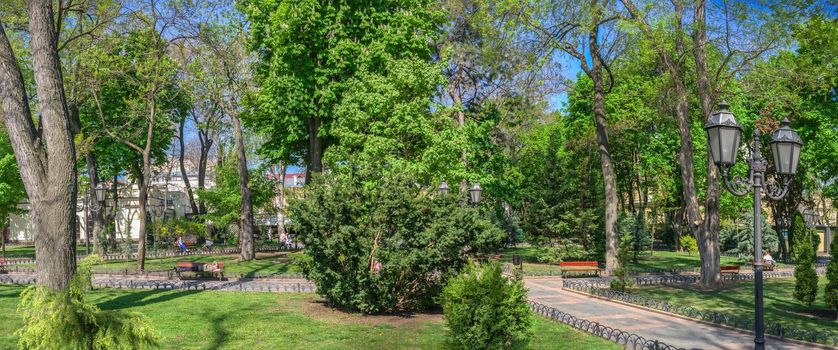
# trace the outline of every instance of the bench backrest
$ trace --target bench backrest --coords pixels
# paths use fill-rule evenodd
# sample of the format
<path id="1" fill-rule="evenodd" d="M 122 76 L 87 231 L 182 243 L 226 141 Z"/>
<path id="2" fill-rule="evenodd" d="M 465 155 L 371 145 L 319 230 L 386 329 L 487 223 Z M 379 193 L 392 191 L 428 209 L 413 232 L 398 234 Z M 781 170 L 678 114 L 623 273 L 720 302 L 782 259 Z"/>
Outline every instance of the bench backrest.
<path id="1" fill-rule="evenodd" d="M 576 267 L 598 267 L 598 262 L 596 261 L 562 261 L 559 266 Z"/>
<path id="2" fill-rule="evenodd" d="M 740 268 L 740 266 L 734 265 L 724 265 L 719 267 L 721 271 L 732 270 L 739 270 Z"/>

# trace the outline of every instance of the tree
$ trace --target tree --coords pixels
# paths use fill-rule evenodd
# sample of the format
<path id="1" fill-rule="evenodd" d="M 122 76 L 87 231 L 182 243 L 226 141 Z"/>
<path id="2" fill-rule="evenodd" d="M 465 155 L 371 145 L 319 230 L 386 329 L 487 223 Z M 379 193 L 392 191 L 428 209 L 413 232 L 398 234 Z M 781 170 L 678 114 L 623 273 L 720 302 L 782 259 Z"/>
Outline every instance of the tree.
<path id="1" fill-rule="evenodd" d="M 240 3 L 240 8 L 246 15 L 251 28 L 250 49 L 259 54 L 254 77 L 261 89 L 254 99 L 250 124 L 259 126 L 263 134 L 268 138 L 261 152 L 274 163 L 281 161 L 289 164 L 304 160 L 308 174 L 323 171 L 324 151 L 337 142 L 332 135 L 338 107 L 346 92 L 352 92 L 349 80 L 363 69 L 367 74 L 377 72 L 394 60 L 413 58 L 430 59 L 429 44 L 437 32 L 442 16 L 433 0 L 389 0 L 371 4 L 351 3 L 327 4 L 312 0 L 298 1 L 248 0 Z"/>
<path id="2" fill-rule="evenodd" d="M 815 268 L 815 255 L 811 240 L 811 232 L 807 232 L 798 236 L 798 241 L 795 247 L 795 283 L 794 298 L 810 307 L 816 297 L 818 290 L 818 278 Z M 795 227 L 805 227 L 801 218 L 797 216 L 795 223 Z"/>
<path id="3" fill-rule="evenodd" d="M 720 193 L 717 169 L 709 154 L 703 157 L 706 165 L 706 192 L 703 216 L 699 204 L 699 193 L 696 187 L 695 156 L 689 101 L 690 70 L 687 64 L 690 51 L 685 39 L 690 35 L 692 40 L 692 53 L 701 113 L 701 122 L 709 118 L 719 95 L 727 92 L 738 73 L 748 68 L 751 62 L 778 45 L 786 33 L 785 29 L 792 17 L 784 4 L 764 6 L 725 6 L 720 18 L 710 18 L 723 24 L 724 29 L 718 31 L 718 39 L 724 45 L 708 48 L 707 3 L 702 0 L 693 3 L 692 15 L 688 14 L 690 3 L 680 0 L 669 3 L 652 3 L 641 12 L 632 0 L 621 0 L 632 20 L 659 55 L 671 80 L 676 102 L 675 114 L 681 143 L 678 158 L 681 175 L 684 204 L 688 225 L 692 234 L 696 237 L 701 258 L 701 282 L 706 285 L 717 285 L 721 280 L 719 269 L 719 199 Z M 741 40 L 737 33 L 750 34 L 749 40 Z M 692 32 L 686 31 L 688 19 L 692 19 Z M 709 65 L 714 63 L 718 66 L 714 69 Z M 650 18 L 660 19 L 650 23 Z M 732 32 L 731 27 L 739 28 Z"/>
<path id="4" fill-rule="evenodd" d="M 67 289 L 75 268 L 76 194 L 77 189 L 75 151 L 57 47 L 58 39 L 54 17 L 52 2 L 47 0 L 32 0 L 27 2 L 29 38 L 39 114 L 38 128 L 34 123 L 22 71 L 4 28 L 6 24 L 0 23 L 0 97 L 2 101 L 4 119 L 30 203 L 30 207 L 34 215 L 37 284 L 62 292 Z"/>
<path id="5" fill-rule="evenodd" d="M 149 12 L 135 11 L 127 34 L 109 37 L 113 42 L 110 46 L 103 42 L 98 68 L 93 74 L 97 77 L 96 84 L 90 86 L 92 96 L 103 131 L 112 139 L 123 144 L 135 154 L 128 168 L 138 187 L 139 235 L 137 249 L 137 270 L 144 270 L 148 220 L 148 202 L 149 188 L 153 177 L 152 166 L 159 161 L 165 159 L 164 149 L 168 146 L 172 138 L 174 121 L 184 117 L 187 105 L 185 96 L 175 83 L 175 64 L 168 53 L 170 42 L 166 37 L 167 24 L 173 19 L 164 17 L 153 2 Z M 107 110 L 111 105 L 116 111 Z"/>
<path id="6" fill-rule="evenodd" d="M 754 217 L 752 211 L 744 211 L 736 227 L 729 227 L 723 228 L 720 234 L 720 238 L 721 242 L 728 242 L 735 247 L 727 252 L 738 254 L 739 258 L 751 259 L 754 254 Z M 777 252 L 779 245 L 779 240 L 778 233 L 767 223 L 766 216 L 762 214 L 761 218 L 762 234 L 762 248 L 771 252 Z"/>
<path id="7" fill-rule="evenodd" d="M 617 211 L 618 199 L 613 160 L 610 151 L 605 104 L 605 96 L 613 84 L 613 76 L 609 66 L 614 58 L 608 55 L 616 55 L 619 51 L 618 45 L 619 40 L 609 36 L 608 32 L 613 30 L 618 17 L 613 2 L 595 0 L 587 4 L 556 3 L 548 1 L 538 3 L 538 8 L 520 10 L 523 14 L 522 19 L 533 31 L 543 45 L 550 48 L 549 55 L 555 50 L 562 51 L 579 62 L 582 70 L 593 84 L 592 106 L 590 111 L 595 121 L 597 142 L 601 165 L 605 197 L 604 220 L 606 254 L 604 274 L 612 274 L 618 266 L 617 253 Z"/>

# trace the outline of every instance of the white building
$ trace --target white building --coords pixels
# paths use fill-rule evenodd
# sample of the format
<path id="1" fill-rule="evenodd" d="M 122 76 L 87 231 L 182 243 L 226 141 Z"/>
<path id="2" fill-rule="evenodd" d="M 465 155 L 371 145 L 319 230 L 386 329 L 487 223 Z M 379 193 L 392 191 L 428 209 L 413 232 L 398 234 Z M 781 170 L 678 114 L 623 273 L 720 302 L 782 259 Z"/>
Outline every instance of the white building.
<path id="1" fill-rule="evenodd" d="M 183 217 L 193 214 L 189 201 L 184 181 L 178 173 L 169 178 L 159 177 L 153 178 L 149 191 L 147 208 L 150 222 L 178 217 Z M 115 238 L 122 240 L 129 237 L 135 241 L 139 236 L 139 210 L 138 199 L 139 191 L 138 186 L 132 183 L 126 183 L 120 180 L 117 185 L 118 189 L 117 201 L 115 201 L 110 190 L 110 184 L 106 185 L 107 191 L 105 206 L 106 210 L 111 211 L 116 202 L 118 210 L 114 221 L 116 233 Z M 11 215 L 9 226 L 9 240 L 13 242 L 32 242 L 34 226 L 30 219 L 29 204 L 25 202 L 18 205 L 24 212 L 20 214 Z M 99 206 L 95 202 L 96 198 L 88 198 L 87 193 L 80 193 L 77 202 L 78 241 L 83 241 L 87 232 L 88 218 Z M 197 197 L 197 175 L 190 175 L 186 176 L 193 189 L 193 196 Z M 204 188 L 211 188 L 215 185 L 208 175 Z"/>

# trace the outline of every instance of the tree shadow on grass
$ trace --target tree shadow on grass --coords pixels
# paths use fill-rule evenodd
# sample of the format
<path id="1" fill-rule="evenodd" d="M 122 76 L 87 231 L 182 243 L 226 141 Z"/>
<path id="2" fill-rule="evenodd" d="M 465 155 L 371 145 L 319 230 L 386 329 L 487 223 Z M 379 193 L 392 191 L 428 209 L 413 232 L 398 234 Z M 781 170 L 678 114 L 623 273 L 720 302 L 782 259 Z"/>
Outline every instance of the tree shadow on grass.
<path id="1" fill-rule="evenodd" d="M 134 307 L 138 307 L 173 300 L 179 298 L 199 293 L 202 291 L 196 290 L 177 291 L 167 290 L 132 290 L 132 291 L 112 299 L 98 303 L 99 307 L 105 310 L 113 310 Z"/>

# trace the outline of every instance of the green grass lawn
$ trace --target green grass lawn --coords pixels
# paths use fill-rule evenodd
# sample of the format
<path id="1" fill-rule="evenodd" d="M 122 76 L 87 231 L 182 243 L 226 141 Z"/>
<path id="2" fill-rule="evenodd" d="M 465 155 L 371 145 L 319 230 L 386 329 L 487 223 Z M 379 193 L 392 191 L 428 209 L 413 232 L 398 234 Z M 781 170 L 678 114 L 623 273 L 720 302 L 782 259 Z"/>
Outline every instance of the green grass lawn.
<path id="1" fill-rule="evenodd" d="M 23 258 L 23 257 L 34 258 L 35 254 L 35 250 L 34 245 L 6 245 L 6 253 L 7 257 L 12 258 L 18 257 Z M 85 245 L 81 244 L 76 246 L 76 251 L 79 253 L 84 253 L 85 249 Z"/>
<path id="2" fill-rule="evenodd" d="M 363 316 L 335 310 L 324 305 L 319 297 L 310 293 L 252 293 L 197 291 L 148 291 L 103 289 L 91 292 L 88 298 L 104 309 L 125 309 L 142 313 L 149 317 L 162 336 L 161 349 L 430 349 L 447 348 L 448 337 L 442 316 L 437 314 L 421 314 L 408 317 L 394 316 Z M 615 344 L 535 315 L 534 335 L 530 342 L 530 349 L 565 349 L 572 350 L 619 349 Z M 0 349 L 16 349 L 16 338 L 12 333 L 23 324 L 15 311 L 21 286 L 0 286 L 0 314 L 6 315 L 4 322 L 0 322 Z"/>
<path id="3" fill-rule="evenodd" d="M 688 305 L 700 310 L 707 310 L 737 315 L 752 320 L 754 312 L 753 282 L 729 282 L 723 289 L 712 291 L 701 291 L 693 289 L 691 285 L 664 285 L 646 286 L 634 289 L 634 293 L 660 300 L 664 300 L 683 305 Z M 835 312 L 827 310 L 822 298 L 826 284 L 826 279 L 822 277 L 819 281 L 820 290 L 815 302 L 810 309 L 793 298 L 795 279 L 764 279 L 764 302 L 766 322 L 779 321 L 786 325 L 806 329 L 823 329 L 838 333 L 838 323 Z"/>
<path id="4" fill-rule="evenodd" d="M 225 275 L 232 277 L 240 274 L 249 275 L 258 274 L 262 275 L 267 274 L 297 274 L 302 272 L 299 267 L 291 262 L 291 257 L 301 253 L 278 252 L 272 253 L 257 253 L 257 259 L 251 261 L 237 262 L 238 255 L 193 255 L 148 259 L 146 260 L 145 269 L 150 271 L 157 270 L 168 270 L 173 269 L 176 263 L 180 261 L 205 262 L 224 262 Z M 136 261 L 108 261 L 95 267 L 93 271 L 118 271 L 126 269 L 132 272 L 136 267 Z"/>
<path id="5" fill-rule="evenodd" d="M 696 269 L 700 268 L 700 259 L 698 254 L 690 254 L 677 252 L 663 251 L 656 251 L 652 253 L 646 251 L 638 255 L 638 259 L 629 263 L 629 269 L 636 272 L 646 272 L 651 270 Z M 512 256 L 519 253 L 522 257 L 524 273 L 535 275 L 559 275 L 561 270 L 559 266 L 538 262 L 538 256 L 540 247 L 532 246 L 528 247 L 518 247 L 503 249 L 498 253 L 502 254 L 501 262 L 506 263 L 512 263 Z M 720 260 L 721 265 L 750 265 L 748 263 L 741 261 L 738 258 L 722 256 Z M 792 265 L 778 264 L 782 267 L 789 267 Z"/>

